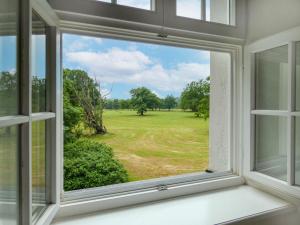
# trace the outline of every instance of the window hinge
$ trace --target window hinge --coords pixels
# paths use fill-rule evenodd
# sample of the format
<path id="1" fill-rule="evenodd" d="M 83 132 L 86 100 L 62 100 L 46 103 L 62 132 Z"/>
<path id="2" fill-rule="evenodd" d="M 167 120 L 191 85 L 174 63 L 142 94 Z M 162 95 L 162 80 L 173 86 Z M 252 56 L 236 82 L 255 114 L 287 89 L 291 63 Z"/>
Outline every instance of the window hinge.
<path id="1" fill-rule="evenodd" d="M 166 185 L 161 185 L 157 186 L 157 188 L 158 191 L 163 191 L 168 190 L 168 186 Z"/>

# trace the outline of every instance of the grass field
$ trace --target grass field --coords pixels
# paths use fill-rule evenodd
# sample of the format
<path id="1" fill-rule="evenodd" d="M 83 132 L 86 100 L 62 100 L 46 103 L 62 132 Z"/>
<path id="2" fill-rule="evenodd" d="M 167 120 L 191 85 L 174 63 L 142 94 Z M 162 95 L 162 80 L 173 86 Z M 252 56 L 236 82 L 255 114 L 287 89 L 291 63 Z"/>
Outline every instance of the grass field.
<path id="1" fill-rule="evenodd" d="M 114 150 L 116 157 L 122 162 L 129 174 L 130 181 L 142 180 L 147 179 L 202 171 L 208 168 L 208 159 L 209 122 L 195 117 L 193 113 L 189 112 L 175 111 L 148 111 L 145 116 L 137 116 L 135 111 L 123 110 L 104 111 L 104 123 L 108 131 L 106 135 L 95 135 L 91 137 L 92 139 L 109 144 Z"/>

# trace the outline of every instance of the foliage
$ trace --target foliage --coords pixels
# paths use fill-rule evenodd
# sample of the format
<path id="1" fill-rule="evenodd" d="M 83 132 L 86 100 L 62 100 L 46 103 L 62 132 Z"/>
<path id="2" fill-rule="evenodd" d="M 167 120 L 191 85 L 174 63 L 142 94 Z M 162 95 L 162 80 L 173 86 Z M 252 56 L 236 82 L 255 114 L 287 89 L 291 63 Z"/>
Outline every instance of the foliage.
<path id="1" fill-rule="evenodd" d="M 196 116 L 202 118 L 206 120 L 209 118 L 209 96 L 205 96 L 200 100 L 198 108 L 198 112 L 195 113 Z"/>
<path id="2" fill-rule="evenodd" d="M 140 88 L 133 89 L 130 91 L 131 97 L 131 102 L 134 109 L 137 110 L 137 114 L 143 116 L 145 112 L 147 112 L 148 109 L 153 109 L 157 108 L 160 102 L 158 97 L 148 89 L 144 87 L 140 87 Z"/>
<path id="3" fill-rule="evenodd" d="M 44 78 L 40 78 L 36 76 L 33 76 L 32 81 L 32 111 L 35 112 L 39 112 L 46 111 L 46 79 Z"/>
<path id="4" fill-rule="evenodd" d="M 83 116 L 85 124 L 89 127 L 94 129 L 96 134 L 106 133 L 106 129 L 103 124 L 103 117 L 102 119 L 104 101 L 101 95 L 100 90 L 100 86 L 97 82 L 90 78 L 86 72 L 81 70 L 74 70 L 64 69 L 64 98 L 68 98 L 63 102 L 67 104 L 69 103 L 74 108 L 68 108 L 74 113 L 75 113 L 74 109 L 82 108 Z M 70 124 L 70 122 L 66 120 L 65 124 Z M 68 128 L 70 132 L 73 129 Z M 69 119 L 66 115 L 65 119 Z M 71 122 L 72 126 L 74 124 Z"/>
<path id="5" fill-rule="evenodd" d="M 80 139 L 73 143 L 66 144 L 64 150 L 64 190 L 68 191 L 103 186 L 112 184 L 123 183 L 128 181 L 128 175 L 126 171 L 122 165 L 118 160 L 114 158 L 112 149 L 108 146 L 88 139 Z"/>
<path id="6" fill-rule="evenodd" d="M 210 81 L 208 77 L 206 80 L 194 81 L 188 84 L 182 93 L 181 96 L 180 100 L 181 108 L 185 110 L 188 109 L 192 110 L 196 115 L 197 116 L 205 118 L 208 118 L 209 114 L 209 105 L 210 85 Z"/>
<path id="7" fill-rule="evenodd" d="M 177 99 L 171 95 L 168 95 L 164 100 L 164 107 L 170 111 L 170 109 L 175 108 L 177 105 Z"/>
<path id="8" fill-rule="evenodd" d="M 16 95 L 17 91 L 17 77 L 16 73 L 12 73 L 5 71 L 1 72 L 0 73 L 0 115 L 4 115 L 15 114 L 17 107 Z"/>

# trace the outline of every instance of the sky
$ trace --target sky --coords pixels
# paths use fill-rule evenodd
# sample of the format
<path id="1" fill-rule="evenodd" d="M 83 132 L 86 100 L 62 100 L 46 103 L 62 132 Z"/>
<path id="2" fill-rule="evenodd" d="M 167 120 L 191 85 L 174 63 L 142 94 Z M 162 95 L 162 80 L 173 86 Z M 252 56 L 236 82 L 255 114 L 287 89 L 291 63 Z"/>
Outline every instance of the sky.
<path id="1" fill-rule="evenodd" d="M 204 51 L 159 45 L 112 39 L 82 36 L 67 34 L 63 34 L 63 67 L 71 69 L 81 69 L 87 71 L 90 76 L 101 83 L 102 92 L 110 98 L 121 98 L 125 99 L 130 97 L 129 91 L 133 88 L 144 86 L 162 98 L 170 94 L 176 97 L 179 97 L 183 89 L 189 82 L 205 78 L 210 75 L 210 52 Z M 16 37 L 12 36 L 2 36 L 0 39 L 0 71 L 7 71 L 12 72 L 16 71 Z M 32 74 L 41 78 L 45 78 L 45 36 L 41 35 L 34 35 L 32 39 Z M 189 12 L 189 15 L 196 16 L 195 5 L 199 4 L 200 0 L 177 0 L 178 5 L 185 12 Z M 133 5 L 144 8 L 148 7 L 149 0 L 119 0 L 119 4 Z"/>
<path id="2" fill-rule="evenodd" d="M 160 45 L 113 39 L 64 34 L 63 37 L 63 67 L 71 69 L 80 69 L 88 72 L 89 76 L 101 83 L 102 93 L 106 94 L 110 98 L 126 99 L 130 97 L 129 91 L 134 88 L 144 86 L 148 88 L 157 95 L 162 98 L 170 94 L 176 97 L 179 97 L 184 88 L 189 82 L 204 79 L 210 74 L 210 53 L 206 51 Z"/>
<path id="3" fill-rule="evenodd" d="M 0 71 L 2 71 L 14 73 L 16 70 L 17 65 L 16 50 L 17 40 L 15 36 L 1 36 L 0 39 Z M 45 78 L 46 68 L 46 55 L 45 48 L 46 44 L 45 35 L 33 35 L 32 38 L 32 65 L 31 69 L 32 71 L 32 75 L 41 78 Z"/>

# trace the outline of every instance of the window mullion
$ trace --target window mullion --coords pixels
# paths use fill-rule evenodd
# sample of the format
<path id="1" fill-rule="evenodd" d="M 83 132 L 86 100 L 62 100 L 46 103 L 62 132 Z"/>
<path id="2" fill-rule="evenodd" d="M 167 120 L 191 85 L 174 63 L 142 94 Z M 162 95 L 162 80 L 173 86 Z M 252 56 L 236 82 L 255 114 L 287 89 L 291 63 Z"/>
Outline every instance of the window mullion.
<path id="1" fill-rule="evenodd" d="M 206 0 L 201 0 L 201 20 L 206 21 Z"/>
<path id="2" fill-rule="evenodd" d="M 290 42 L 289 45 L 288 68 L 289 66 L 288 75 L 288 110 L 289 114 L 288 119 L 288 130 L 287 132 L 288 136 L 287 161 L 288 159 L 287 168 L 287 180 L 288 184 L 293 185 L 294 185 L 295 181 L 295 121 L 293 116 L 292 115 L 293 110 L 294 112 L 295 106 L 295 100 L 294 102 L 295 94 L 295 76 L 296 60 L 296 56 L 295 51 L 296 53 L 296 47 L 295 42 Z"/>
<path id="3" fill-rule="evenodd" d="M 20 0 L 19 38 L 18 50 L 19 56 L 19 63 L 20 83 L 21 90 L 20 93 L 20 100 L 21 104 L 20 113 L 25 116 L 29 116 L 29 121 L 21 125 L 20 138 L 20 147 L 19 152 L 20 168 L 19 172 L 20 180 L 19 188 L 20 210 L 20 225 L 30 225 L 32 222 L 32 179 L 31 166 L 32 162 L 31 149 L 32 138 L 31 129 L 31 114 L 32 108 L 31 99 L 32 99 L 31 86 L 31 23 L 32 11 L 31 0 Z"/>

